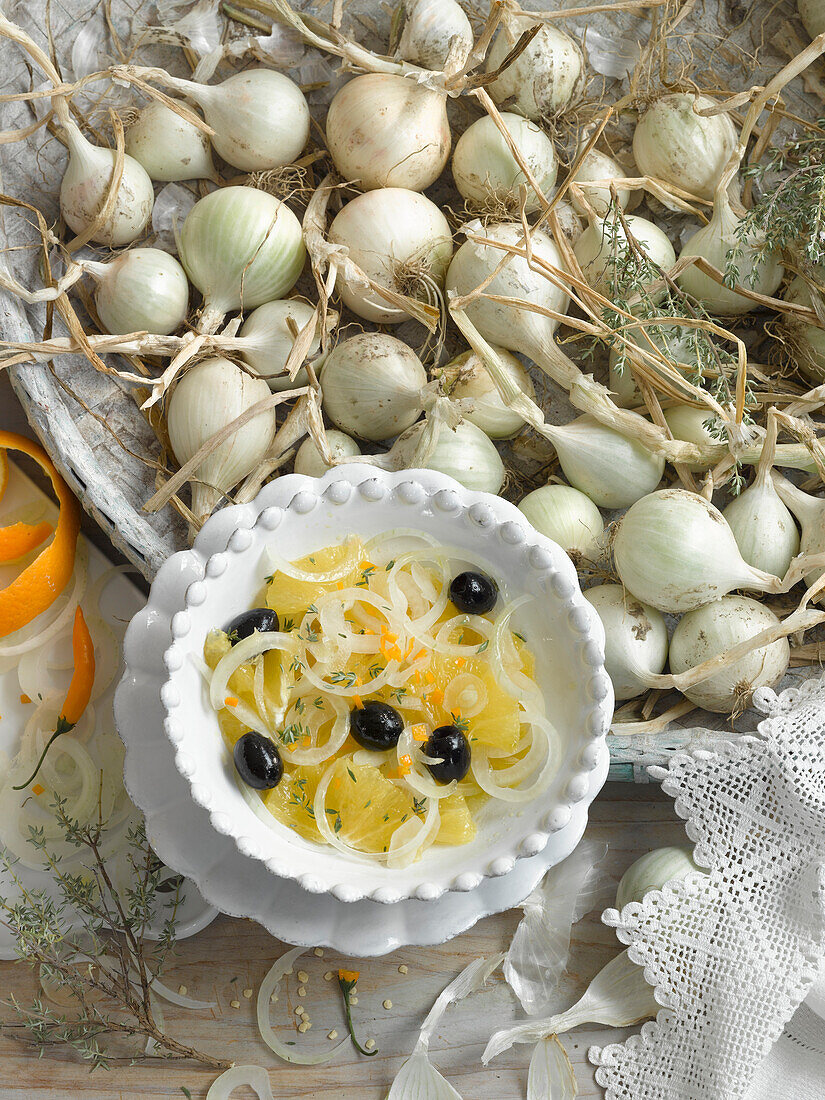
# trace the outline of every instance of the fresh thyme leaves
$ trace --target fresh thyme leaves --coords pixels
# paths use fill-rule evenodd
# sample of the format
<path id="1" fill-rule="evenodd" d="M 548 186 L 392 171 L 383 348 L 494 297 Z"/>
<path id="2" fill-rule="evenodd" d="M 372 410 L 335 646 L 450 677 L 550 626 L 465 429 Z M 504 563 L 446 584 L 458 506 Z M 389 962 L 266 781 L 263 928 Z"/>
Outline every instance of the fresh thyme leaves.
<path id="1" fill-rule="evenodd" d="M 303 736 L 308 732 L 300 722 L 293 722 L 278 733 L 281 741 L 284 745 L 294 744 Z"/>
<path id="2" fill-rule="evenodd" d="M 812 264 L 825 263 L 825 136 L 822 132 L 825 119 L 819 119 L 817 131 L 806 131 L 803 136 L 793 138 L 782 147 L 774 149 L 758 163 L 743 167 L 742 174 L 757 185 L 760 193 L 753 207 L 747 211 L 738 228 L 738 236 L 743 243 L 764 236 L 765 246 L 760 253 L 762 260 L 769 250 L 787 250 Z M 754 267 L 754 279 L 760 263 L 758 255 Z M 779 172 L 783 177 L 772 183 Z M 736 260 L 735 250 L 730 263 Z"/>
<path id="3" fill-rule="evenodd" d="M 291 787 L 290 796 L 288 804 L 303 809 L 310 817 L 314 819 L 315 815 L 312 801 L 306 789 L 307 779 L 304 777 L 293 780 Z"/>
<path id="4" fill-rule="evenodd" d="M 303 669 L 303 664 L 297 656 L 293 656 L 289 667 L 291 672 L 296 673 L 300 673 Z"/>
<path id="5" fill-rule="evenodd" d="M 416 815 L 420 815 L 425 812 L 428 800 L 425 795 L 420 798 L 413 797 L 413 810 Z"/>
<path id="6" fill-rule="evenodd" d="M 390 691 L 390 695 L 395 701 L 399 703 L 406 697 L 408 693 L 407 689 L 402 686 L 401 687 L 395 688 Z"/>
<path id="7" fill-rule="evenodd" d="M 373 565 L 368 565 L 363 568 L 361 572 L 360 578 L 356 583 L 356 587 L 369 587 L 370 578 L 375 574 L 377 568 Z"/>
<path id="8" fill-rule="evenodd" d="M 483 652 L 488 648 L 489 644 L 489 639 L 487 639 L 479 645 L 476 651 L 479 654 Z"/>
<path id="9" fill-rule="evenodd" d="M 387 563 L 385 567 L 385 571 L 389 572 L 395 565 L 395 559 L 392 559 Z"/>
<path id="10" fill-rule="evenodd" d="M 349 767 L 347 767 L 347 771 L 349 776 L 353 783 L 356 783 L 357 781 L 356 775 L 354 773 Z"/>
<path id="11" fill-rule="evenodd" d="M 452 724 L 461 732 L 466 734 L 469 729 L 469 725 L 466 719 L 461 716 L 461 715 L 451 712 L 450 716 Z"/>
<path id="12" fill-rule="evenodd" d="M 525 636 L 518 632 L 514 631 L 513 630 L 513 635 L 517 638 L 524 643 L 526 643 L 526 639 Z"/>
<path id="13" fill-rule="evenodd" d="M 355 686 L 357 677 L 354 672 L 333 671 L 329 675 L 330 683 L 337 685 L 342 684 L 348 687 Z"/>
<path id="14" fill-rule="evenodd" d="M 129 1037 L 152 1040 L 161 1056 L 193 1059 L 216 1069 L 227 1069 L 233 1064 L 176 1041 L 165 1033 L 156 1016 L 150 994 L 153 977 L 159 976 L 174 945 L 177 913 L 181 900 L 181 881 L 176 882 L 167 901 L 160 900 L 164 884 L 175 882 L 150 847 L 142 823 L 127 832 L 128 858 L 122 861 L 129 879 L 120 885 L 104 853 L 108 839 L 106 822 L 83 825 L 66 815 L 66 800 L 56 796 L 51 808 L 64 841 L 83 853 L 85 866 L 73 872 L 51 848 L 43 828 L 31 828 L 29 840 L 53 878 L 54 888 L 33 890 L 24 886 L 15 869 L 16 860 L 4 849 L 0 854 L 0 865 L 20 895 L 16 898 L 0 897 L 0 919 L 14 937 L 20 958 L 40 971 L 41 976 L 67 993 L 74 1005 L 70 1015 L 53 1009 L 37 997 L 29 1008 L 13 997 L 2 1003 L 15 1011 L 29 1040 L 41 1052 L 57 1043 L 71 1049 L 95 1068 L 109 1068 L 105 1039 Z M 155 943 L 146 939 L 147 927 L 165 913 L 159 937 Z"/>
<path id="15" fill-rule="evenodd" d="M 297 698 L 294 704 L 295 711 L 299 714 L 303 714 L 305 710 L 305 700 L 302 698 Z"/>
<path id="16" fill-rule="evenodd" d="M 294 628 L 294 621 L 292 618 L 288 618 L 283 621 L 281 626 L 281 630 L 286 633 L 291 632 Z"/>

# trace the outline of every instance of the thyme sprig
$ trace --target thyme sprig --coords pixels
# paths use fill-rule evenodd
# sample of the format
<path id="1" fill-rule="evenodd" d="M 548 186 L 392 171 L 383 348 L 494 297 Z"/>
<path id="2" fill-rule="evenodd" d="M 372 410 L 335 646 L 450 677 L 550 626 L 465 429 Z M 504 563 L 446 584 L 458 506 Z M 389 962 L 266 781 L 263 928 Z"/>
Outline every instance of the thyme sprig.
<path id="1" fill-rule="evenodd" d="M 102 820 L 83 825 L 66 815 L 66 800 L 56 795 L 52 808 L 65 842 L 82 853 L 80 864 L 69 870 L 51 849 L 42 827 L 31 827 L 29 840 L 50 873 L 56 889 L 29 889 L 16 872 L 17 858 L 0 849 L 0 866 L 17 893 L 15 897 L 0 896 L 0 922 L 13 934 L 18 957 L 39 972 L 41 978 L 68 993 L 72 1007 L 70 1014 L 55 1010 L 38 997 L 26 1006 L 13 995 L 0 1003 L 14 1010 L 19 1022 L 2 1026 L 17 1029 L 41 1052 L 54 1045 L 65 1046 L 90 1063 L 92 1069 L 110 1067 L 104 1038 L 122 1036 L 151 1040 L 156 1057 L 192 1059 L 216 1069 L 227 1069 L 232 1063 L 179 1042 L 164 1031 L 154 1009 L 151 987 L 174 948 L 177 911 L 181 902 L 181 878 L 171 877 L 150 847 L 143 823 L 127 832 L 129 880 L 117 886 L 104 851 L 108 828 Z M 166 913 L 156 942 L 145 939 L 150 926 L 165 909 Z M 165 902 L 158 895 L 166 893 L 173 895 Z"/>

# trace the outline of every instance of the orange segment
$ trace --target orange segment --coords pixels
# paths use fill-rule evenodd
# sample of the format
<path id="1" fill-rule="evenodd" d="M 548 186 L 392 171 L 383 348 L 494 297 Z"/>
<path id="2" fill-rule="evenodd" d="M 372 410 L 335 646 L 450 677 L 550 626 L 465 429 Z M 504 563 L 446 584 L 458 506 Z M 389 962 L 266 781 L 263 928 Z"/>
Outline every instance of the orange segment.
<path id="1" fill-rule="evenodd" d="M 49 477 L 60 505 L 60 509 L 53 539 L 30 565 L 25 568 L 0 594 L 0 637 L 4 637 L 26 625 L 49 607 L 68 584 L 73 574 L 77 541 L 80 525 L 80 509 L 77 501 L 41 446 L 17 434 L 4 431 L 0 433 L 0 448 L 15 450 L 27 454 L 37 462 Z"/>

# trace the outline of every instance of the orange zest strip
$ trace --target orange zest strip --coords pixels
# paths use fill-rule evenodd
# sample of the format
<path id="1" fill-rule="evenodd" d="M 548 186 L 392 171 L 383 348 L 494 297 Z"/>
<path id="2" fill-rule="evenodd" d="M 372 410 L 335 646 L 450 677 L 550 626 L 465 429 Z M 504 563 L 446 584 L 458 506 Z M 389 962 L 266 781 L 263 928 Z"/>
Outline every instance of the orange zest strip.
<path id="1" fill-rule="evenodd" d="M 223 704 L 227 707 L 236 707 L 239 702 L 238 698 L 231 696 L 226 696 Z"/>
<path id="2" fill-rule="evenodd" d="M 411 653 L 415 643 L 415 639 L 411 638 L 406 649 L 404 653 L 404 659 L 407 659 Z"/>
<path id="3" fill-rule="evenodd" d="M 21 790 L 28 786 L 35 778 L 49 749 L 57 737 L 69 731 L 76 725 L 89 703 L 94 682 L 96 666 L 93 642 L 81 608 L 77 607 L 75 614 L 72 636 L 73 660 L 73 674 L 55 729 L 43 750 L 34 771 L 25 783 L 16 786 L 12 789 Z"/>
<path id="4" fill-rule="evenodd" d="M 421 648 L 415 655 L 413 659 L 416 661 L 421 659 L 427 655 L 427 651 L 426 648 Z"/>
<path id="5" fill-rule="evenodd" d="M 427 701 L 436 706 L 440 706 L 444 698 L 444 694 L 442 690 L 437 688 L 427 694 Z"/>
<path id="6" fill-rule="evenodd" d="M 425 674 L 425 682 L 431 684 L 435 682 L 435 677 L 433 673 L 428 670 Z"/>
<path id="7" fill-rule="evenodd" d="M 460 658 L 456 658 L 455 663 L 456 667 L 461 668 L 466 664 L 466 659 L 462 657 L 458 657 Z"/>
<path id="8" fill-rule="evenodd" d="M 359 569 L 363 570 L 369 568 L 375 569 L 377 567 L 370 561 L 365 559 L 359 562 L 358 565 Z"/>
<path id="9" fill-rule="evenodd" d="M 304 747 L 309 747 L 311 744 L 311 738 L 306 735 L 301 739 L 301 745 Z"/>
<path id="10" fill-rule="evenodd" d="M 363 702 L 361 696 L 357 694 L 355 694 L 352 696 L 355 707 L 359 709 L 363 709 Z"/>
<path id="11" fill-rule="evenodd" d="M 405 767 L 409 768 L 412 764 L 412 757 L 408 754 L 404 754 L 401 758 L 401 764 Z"/>
<path id="12" fill-rule="evenodd" d="M 32 525 L 21 523 L 17 523 L 0 529 L 0 562 L 6 563 L 16 561 L 44 542 L 52 531 L 51 525 L 47 521 Z"/>
<path id="13" fill-rule="evenodd" d="M 29 696 L 25 694 L 20 694 L 20 702 L 23 704 L 28 704 L 32 702 Z"/>
<path id="14" fill-rule="evenodd" d="M 80 509 L 77 501 L 42 447 L 23 436 L 10 432 L 0 431 L 0 447 L 22 452 L 35 459 L 50 479 L 60 506 L 58 519 L 53 538 L 33 562 L 0 592 L 0 637 L 4 637 L 25 626 L 50 606 L 69 583 L 74 570 L 76 547 L 80 524 Z"/>
<path id="15" fill-rule="evenodd" d="M 422 724 L 415 724 L 412 728 L 411 732 L 414 740 L 418 742 L 425 742 L 428 738 L 426 727 Z"/>
<path id="16" fill-rule="evenodd" d="M 45 788 L 41 784 L 37 783 L 32 787 L 32 791 L 35 796 L 38 796 L 45 792 Z"/>

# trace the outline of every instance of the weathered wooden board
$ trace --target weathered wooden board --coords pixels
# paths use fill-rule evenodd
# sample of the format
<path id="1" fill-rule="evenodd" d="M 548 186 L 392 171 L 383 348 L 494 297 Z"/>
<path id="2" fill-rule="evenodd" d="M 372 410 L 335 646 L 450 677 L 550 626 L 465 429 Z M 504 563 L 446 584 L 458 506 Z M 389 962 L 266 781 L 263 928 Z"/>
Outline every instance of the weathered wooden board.
<path id="1" fill-rule="evenodd" d="M 415 1042 L 417 1028 L 440 990 L 472 959 L 505 949 L 521 915 L 519 910 L 482 920 L 475 928 L 443 947 L 401 950 L 383 959 L 362 961 L 355 1012 L 360 1038 L 375 1037 L 380 1054 L 367 1060 L 346 1048 L 333 1063 L 317 1068 L 295 1067 L 279 1062 L 256 1036 L 254 1000 L 243 997 L 243 989 L 255 989 L 283 947 L 252 922 L 221 918 L 199 935 L 179 945 L 178 956 L 165 975 L 170 986 L 186 985 L 190 996 L 217 1000 L 219 1009 L 197 1013 L 163 1005 L 169 1033 L 220 1056 L 269 1067 L 273 1092 L 277 1100 L 300 1097 L 343 1100 L 383 1100 L 398 1067 Z M 94 1072 L 61 1053 L 39 1059 L 0 1028 L 0 1097 L 4 1100 L 140 1100 L 183 1097 L 182 1087 L 188 1088 L 194 1100 L 202 1100 L 215 1074 L 187 1063 L 117 1064 L 109 1071 Z M 467 1100 L 518 1100 L 525 1095 L 529 1047 L 517 1047 L 484 1068 L 479 1058 L 490 1032 L 517 1017 L 515 1001 L 499 973 L 489 989 L 448 1012 L 431 1043 L 433 1061 Z M 608 785 L 593 806 L 587 836 L 609 844 L 608 867 L 617 877 L 636 857 L 652 847 L 684 842 L 684 831 L 667 797 L 655 786 Z M 274 1006 L 273 1021 L 288 1022 L 290 1008 L 302 1003 L 314 1021 L 312 1031 L 294 1039 L 312 1039 L 314 1049 L 322 1048 L 332 1027 L 344 1034 L 340 1000 L 322 973 L 349 963 L 328 951 L 322 960 L 309 955 L 299 963 L 311 975 L 306 997 L 296 998 L 294 977 L 289 979 L 287 1003 Z M 571 972 L 560 997 L 560 1008 L 573 1002 L 593 975 L 619 950 L 615 935 L 592 915 L 575 927 Z M 565 1046 L 575 1066 L 582 1099 L 601 1097 L 585 1053 L 590 1045 L 611 1041 L 630 1033 L 585 1027 L 565 1037 Z M 22 963 L 0 963 L 0 986 L 3 1000 L 13 994 L 25 1002 L 36 990 L 32 972 Z M 254 1094 L 238 1089 L 232 1100 L 246 1100 Z M 13 1019 L 9 1009 L 0 1009 L 2 1023 Z M 410 969 L 405 977 L 397 972 L 402 962 Z M 229 1007 L 233 998 L 241 1002 L 239 1010 Z M 383 1009 L 384 999 L 392 1000 L 392 1010 Z M 280 1037 L 291 1038 L 285 1026 Z"/>

